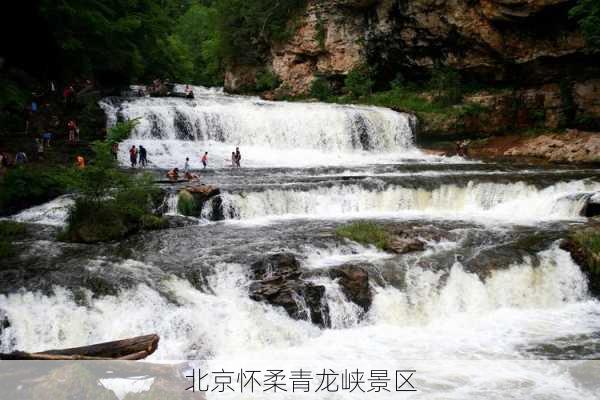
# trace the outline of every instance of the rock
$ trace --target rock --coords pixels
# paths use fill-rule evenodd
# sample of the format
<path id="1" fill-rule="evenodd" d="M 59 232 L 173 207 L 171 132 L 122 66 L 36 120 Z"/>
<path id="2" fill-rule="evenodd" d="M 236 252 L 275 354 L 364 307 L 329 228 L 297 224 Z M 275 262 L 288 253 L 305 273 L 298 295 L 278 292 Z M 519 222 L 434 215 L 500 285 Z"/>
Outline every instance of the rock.
<path id="1" fill-rule="evenodd" d="M 284 308 L 290 317 L 300 320 L 306 320 L 322 327 L 330 327 L 328 304 L 324 301 L 325 287 L 321 285 L 316 285 L 301 279 L 300 264 L 292 253 L 281 253 L 271 255 L 251 265 L 252 276 L 256 281 L 251 284 L 249 288 L 250 298 L 256 301 L 262 301 Z"/>
<path id="2" fill-rule="evenodd" d="M 333 279 L 339 279 L 338 283 L 341 287 L 343 292 L 348 299 L 364 309 L 365 312 L 368 311 L 372 303 L 372 294 L 369 283 L 369 276 L 366 270 L 362 266 L 348 264 L 332 268 L 329 271 L 329 276 Z"/>
<path id="3" fill-rule="evenodd" d="M 397 254 L 404 254 L 412 252 L 421 251 L 425 249 L 425 244 L 422 240 L 414 238 L 402 238 L 399 237 L 392 239 L 386 247 L 386 250 L 393 252 Z"/>
<path id="4" fill-rule="evenodd" d="M 178 196 L 178 212 L 186 216 L 201 217 L 202 212 L 209 200 L 220 195 L 220 189 L 214 187 L 209 185 L 198 185 L 196 186 L 188 186 L 180 190 Z"/>
<path id="5" fill-rule="evenodd" d="M 505 151 L 504 156 L 518 156 L 542 158 L 551 162 L 564 163 L 564 162 L 585 163 L 595 163 L 600 162 L 600 135 L 596 133 L 573 130 L 569 130 L 563 134 L 548 134 L 525 140 L 521 142 L 517 145 Z"/>
<path id="6" fill-rule="evenodd" d="M 290 253 L 279 253 L 270 255 L 251 265 L 251 269 L 253 273 L 253 279 L 260 280 L 271 279 L 275 277 L 285 277 L 294 276 L 296 279 L 300 274 L 300 265 L 294 254 Z"/>
<path id="7" fill-rule="evenodd" d="M 591 253 L 589 249 L 583 248 L 578 241 L 574 239 L 574 235 L 572 234 L 561 241 L 560 246 L 562 249 L 570 253 L 573 259 L 579 266 L 588 279 L 588 288 L 593 295 L 600 298 L 600 268 L 596 268 L 600 265 L 600 253 Z M 591 234 L 599 232 L 599 228 L 593 228 L 588 232 Z M 597 265 L 595 268 L 593 264 Z"/>
<path id="8" fill-rule="evenodd" d="M 600 216 L 600 193 L 596 193 L 588 198 L 584 207 L 582 210 L 581 215 L 585 217 L 591 218 L 593 217 Z"/>

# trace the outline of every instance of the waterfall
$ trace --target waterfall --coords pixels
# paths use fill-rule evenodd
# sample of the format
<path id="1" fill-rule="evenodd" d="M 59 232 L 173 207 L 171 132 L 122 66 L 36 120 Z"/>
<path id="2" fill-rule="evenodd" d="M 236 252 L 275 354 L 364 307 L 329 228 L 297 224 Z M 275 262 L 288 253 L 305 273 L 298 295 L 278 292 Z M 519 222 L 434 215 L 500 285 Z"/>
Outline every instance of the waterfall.
<path id="1" fill-rule="evenodd" d="M 423 154 L 415 148 L 413 128 L 415 121 L 414 116 L 378 107 L 291 102 L 271 102 L 252 97 L 232 96 L 196 87 L 194 100 L 177 98 L 107 98 L 101 104 L 107 115 L 109 126 L 118 120 L 139 118 L 139 124 L 131 137 L 121 148 L 120 160 L 127 165 L 127 148 L 132 144 L 142 144 L 148 149 L 149 159 L 154 167 L 165 168 L 180 164 L 186 157 L 190 158 L 192 167 L 200 168 L 200 156 L 205 151 L 209 152 L 210 165 L 214 167 L 230 166 L 230 154 L 239 145 L 243 155 L 243 166 L 285 166 L 322 165 L 346 163 L 355 164 L 364 161 L 387 161 L 405 158 L 424 158 Z"/>
<path id="2" fill-rule="evenodd" d="M 121 290 L 119 294 L 94 297 L 89 291 L 83 302 L 66 289 L 56 287 L 53 294 L 22 291 L 0 296 L 0 307 L 11 322 L 9 327 L 0 331 L 0 352 L 22 347 L 32 351 L 81 345 L 90 342 L 100 342 L 116 337 L 134 336 L 141 331 L 152 331 L 161 334 L 161 344 L 155 358 L 170 359 L 211 355 L 240 354 L 249 351 L 265 351 L 267 355 L 272 348 L 293 345 L 290 351 L 296 351 L 296 357 L 315 346 L 325 354 L 345 348 L 354 348 L 358 354 L 371 354 L 373 343 L 361 340 L 361 329 L 381 329 L 382 324 L 388 327 L 387 340 L 410 341 L 416 352 L 435 344 L 444 357 L 454 357 L 457 344 L 451 341 L 439 341 L 440 326 L 444 326 L 458 337 L 465 334 L 462 325 L 471 323 L 473 332 L 482 331 L 487 334 L 469 336 L 471 348 L 509 346 L 511 341 L 496 341 L 503 335 L 533 335 L 520 323 L 524 318 L 553 326 L 552 334 L 571 333 L 599 328 L 598 323 L 589 319 L 588 312 L 597 312 L 598 303 L 586 303 L 586 279 L 567 253 L 555 247 L 539 254 L 540 264 L 536 266 L 530 260 L 494 272 L 485 282 L 456 264 L 445 278 L 439 273 L 415 267 L 408 270 L 405 289 L 375 286 L 373 305 L 363 322 L 359 322 L 361 310 L 346 299 L 335 282 L 320 278 L 313 282 L 325 285 L 332 327 L 331 333 L 320 330 L 308 322 L 291 319 L 282 309 L 250 300 L 246 292 L 248 279 L 241 265 L 219 264 L 209 280 L 212 294 L 206 293 L 195 288 L 187 281 L 174 277 L 164 280 L 156 289 L 145 284 Z M 502 323 L 488 332 L 485 324 L 499 324 L 498 317 Z M 343 327 L 345 335 L 335 334 Z M 563 318 L 563 313 L 569 313 L 570 318 Z M 161 296 L 163 289 L 168 296 Z"/>
<path id="3" fill-rule="evenodd" d="M 372 188 L 357 184 L 320 187 L 304 190 L 281 188 L 227 195 L 227 207 L 235 211 L 228 213 L 231 218 L 248 219 L 276 216 L 326 217 L 356 215 L 367 213 L 391 213 L 408 212 L 427 213 L 442 216 L 452 217 L 458 214 L 462 216 L 479 216 L 510 220 L 578 218 L 589 196 L 588 192 L 600 191 L 600 183 L 586 180 L 562 182 L 540 189 L 533 185 L 522 182 L 508 183 L 494 183 L 469 181 L 466 186 L 451 184 L 443 184 L 435 189 L 416 188 L 393 185 Z"/>

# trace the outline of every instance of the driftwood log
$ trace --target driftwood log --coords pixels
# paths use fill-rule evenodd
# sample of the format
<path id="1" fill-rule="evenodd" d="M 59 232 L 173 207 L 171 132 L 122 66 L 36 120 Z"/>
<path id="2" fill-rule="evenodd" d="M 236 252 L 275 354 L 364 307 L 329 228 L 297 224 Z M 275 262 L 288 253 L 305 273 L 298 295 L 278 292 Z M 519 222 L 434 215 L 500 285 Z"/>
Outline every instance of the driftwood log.
<path id="1" fill-rule="evenodd" d="M 80 360 L 140 360 L 145 358 L 152 354 L 158 348 L 159 336 L 155 334 L 148 335 L 115 341 L 74 348 L 58 350 L 52 350 L 36 353 L 30 353 L 18 351 L 6 354 L 0 353 L 0 360 L 52 360 L 57 361 Z"/>

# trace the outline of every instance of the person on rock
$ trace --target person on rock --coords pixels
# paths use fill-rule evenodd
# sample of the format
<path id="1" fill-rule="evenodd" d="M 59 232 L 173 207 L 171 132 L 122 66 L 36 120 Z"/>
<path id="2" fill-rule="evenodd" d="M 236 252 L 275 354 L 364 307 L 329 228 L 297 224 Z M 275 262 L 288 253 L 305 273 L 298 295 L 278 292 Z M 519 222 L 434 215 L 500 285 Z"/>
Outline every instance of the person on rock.
<path id="1" fill-rule="evenodd" d="M 25 153 L 21 151 L 19 152 L 17 152 L 15 156 L 15 164 L 19 165 L 20 164 L 24 164 L 28 162 L 28 159 Z"/>
<path id="2" fill-rule="evenodd" d="M 37 156 L 38 160 L 42 160 L 44 155 L 44 142 L 38 138 L 36 138 L 35 141 L 37 152 Z"/>
<path id="3" fill-rule="evenodd" d="M 176 183 L 179 177 L 179 169 L 177 168 L 173 168 L 175 169 L 170 170 L 166 175 L 169 180 Z"/>
<path id="4" fill-rule="evenodd" d="M 82 169 L 86 168 L 85 167 L 85 159 L 83 156 L 79 155 L 76 158 L 76 164 L 77 168 Z"/>
<path id="5" fill-rule="evenodd" d="M 241 153 L 238 146 L 237 148 L 236 146 L 235 159 L 235 163 L 238 168 L 242 167 L 241 166 Z"/>
<path id="6" fill-rule="evenodd" d="M 137 156 L 138 152 L 134 144 L 132 146 L 129 151 L 130 157 L 131 168 L 135 168 L 137 164 Z"/>
<path id="7" fill-rule="evenodd" d="M 185 172 L 184 176 L 186 180 L 191 181 L 199 181 L 200 177 L 196 174 L 189 172 Z"/>
<path id="8" fill-rule="evenodd" d="M 111 153 L 115 161 L 118 157 L 118 144 L 117 142 L 113 142 L 111 146 Z"/>
<path id="9" fill-rule="evenodd" d="M 52 137 L 52 133 L 48 130 L 46 130 L 42 135 L 43 146 L 47 148 L 50 148 L 50 144 Z"/>
<path id="10" fill-rule="evenodd" d="M 206 169 L 208 164 L 208 152 L 205 152 L 201 160 L 202 160 L 203 168 Z"/>
<path id="11" fill-rule="evenodd" d="M 78 128 L 76 123 L 74 120 L 70 120 L 67 124 L 68 138 L 69 143 L 73 144 L 76 143 L 78 134 Z"/>

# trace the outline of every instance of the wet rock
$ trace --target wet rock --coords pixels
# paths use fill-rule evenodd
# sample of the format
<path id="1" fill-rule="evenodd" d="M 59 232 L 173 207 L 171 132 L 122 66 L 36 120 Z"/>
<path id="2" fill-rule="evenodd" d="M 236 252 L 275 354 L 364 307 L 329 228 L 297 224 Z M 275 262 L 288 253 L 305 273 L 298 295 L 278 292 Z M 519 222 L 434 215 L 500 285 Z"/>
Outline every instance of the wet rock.
<path id="1" fill-rule="evenodd" d="M 201 185 L 188 186 L 179 191 L 178 200 L 178 211 L 184 215 L 194 217 L 200 217 L 204 208 L 209 204 L 210 200 L 220 195 L 220 189 L 209 185 L 199 184 Z"/>
<path id="2" fill-rule="evenodd" d="M 561 241 L 560 247 L 564 250 L 570 253 L 573 259 L 579 266 L 588 279 L 588 286 L 591 293 L 600 299 L 600 253 L 595 250 L 586 239 L 595 236 L 600 236 L 600 224 L 595 222 L 589 227 L 572 231 L 566 238 Z"/>
<path id="3" fill-rule="evenodd" d="M 587 201 L 583 209 L 582 210 L 581 215 L 589 218 L 594 217 L 600 215 L 600 193 L 596 193 L 596 194 L 590 197 Z"/>
<path id="4" fill-rule="evenodd" d="M 339 279 L 338 282 L 341 287 L 343 292 L 348 299 L 364 309 L 366 311 L 368 311 L 372 303 L 372 294 L 369 283 L 369 276 L 366 269 L 358 265 L 347 264 L 329 270 L 329 276 L 333 279 Z"/>
<path id="5" fill-rule="evenodd" d="M 280 253 L 276 254 L 270 255 L 259 261 L 251 265 L 254 280 L 259 280 L 270 279 L 274 277 L 292 277 L 296 278 L 300 275 L 299 268 L 300 270 L 300 265 L 294 254 L 290 253 Z"/>
<path id="6" fill-rule="evenodd" d="M 397 254 L 404 254 L 419 251 L 423 251 L 425 247 L 425 244 L 422 240 L 414 238 L 402 238 L 398 237 L 391 240 L 386 247 L 386 250 L 393 252 Z"/>
<path id="7" fill-rule="evenodd" d="M 329 312 L 327 304 L 324 300 L 325 292 L 325 287 L 321 285 L 316 285 L 301 279 L 300 264 L 292 253 L 280 253 L 265 257 L 265 258 L 251 265 L 252 277 L 257 280 L 251 284 L 249 288 L 250 298 L 256 301 L 261 301 L 283 307 L 292 318 L 300 320 L 307 320 L 321 327 L 329 327 Z"/>

